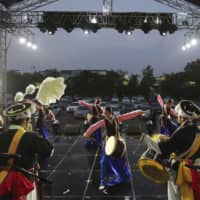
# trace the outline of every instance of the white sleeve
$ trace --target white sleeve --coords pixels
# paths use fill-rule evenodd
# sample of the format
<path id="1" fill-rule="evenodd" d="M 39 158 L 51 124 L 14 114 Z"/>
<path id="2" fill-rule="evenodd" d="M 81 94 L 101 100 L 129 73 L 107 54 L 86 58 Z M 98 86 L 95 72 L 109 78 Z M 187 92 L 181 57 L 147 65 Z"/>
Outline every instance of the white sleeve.
<path id="1" fill-rule="evenodd" d="M 143 140 L 149 148 L 153 150 L 157 153 L 161 154 L 161 151 L 159 147 L 158 143 L 154 142 L 149 135 L 145 135 L 144 140 Z"/>

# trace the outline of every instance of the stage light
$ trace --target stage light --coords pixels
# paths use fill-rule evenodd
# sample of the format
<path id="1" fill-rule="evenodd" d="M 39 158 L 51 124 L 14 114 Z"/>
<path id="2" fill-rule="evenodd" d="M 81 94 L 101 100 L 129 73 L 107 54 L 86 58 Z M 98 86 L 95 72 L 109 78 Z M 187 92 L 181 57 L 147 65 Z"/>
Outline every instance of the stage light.
<path id="1" fill-rule="evenodd" d="M 181 51 L 183 51 L 187 50 L 186 49 L 185 45 L 184 47 L 183 45 L 181 49 L 183 50 Z"/>
<path id="2" fill-rule="evenodd" d="M 49 25 L 47 26 L 48 34 L 51 35 L 55 34 L 55 33 L 57 30 L 57 28 L 53 25 Z"/>
<path id="3" fill-rule="evenodd" d="M 37 45 L 33 44 L 32 47 L 32 48 L 35 52 L 38 48 Z"/>
<path id="4" fill-rule="evenodd" d="M 191 44 L 189 43 L 187 43 L 186 46 L 187 49 L 190 49 L 191 48 Z"/>
<path id="5" fill-rule="evenodd" d="M 89 34 L 89 31 L 88 30 L 84 30 L 84 34 L 87 35 Z"/>
<path id="6" fill-rule="evenodd" d="M 179 29 L 178 28 L 175 24 L 170 24 L 168 28 L 169 29 L 169 33 L 172 34 Z"/>
<path id="7" fill-rule="evenodd" d="M 190 43 L 192 47 L 193 46 L 196 46 L 198 42 L 197 39 L 193 38 Z"/>
<path id="8" fill-rule="evenodd" d="M 155 22 L 157 24 L 161 23 L 160 22 L 160 20 L 158 16 L 157 15 Z"/>
<path id="9" fill-rule="evenodd" d="M 132 31 L 126 31 L 125 33 L 126 35 L 131 36 L 132 35 Z"/>
<path id="10" fill-rule="evenodd" d="M 22 37 L 19 38 L 19 43 L 21 44 L 25 44 L 26 42 L 26 38 Z"/>
<path id="11" fill-rule="evenodd" d="M 149 33 L 152 29 L 152 27 L 149 23 L 145 23 L 141 26 L 143 27 L 141 28 L 145 34 Z"/>
<path id="12" fill-rule="evenodd" d="M 27 23 L 28 21 L 28 16 L 26 15 L 25 14 L 22 18 L 24 23 Z"/>
<path id="13" fill-rule="evenodd" d="M 145 17 L 144 22 L 145 23 L 147 23 L 148 22 L 147 17 Z"/>
<path id="14" fill-rule="evenodd" d="M 168 34 L 165 32 L 159 33 L 163 36 L 166 36 Z"/>
<path id="15" fill-rule="evenodd" d="M 27 47 L 31 48 L 33 45 L 31 42 L 27 42 Z"/>
<path id="16" fill-rule="evenodd" d="M 93 24 L 97 24 L 97 19 L 94 15 L 90 20 L 91 23 Z"/>

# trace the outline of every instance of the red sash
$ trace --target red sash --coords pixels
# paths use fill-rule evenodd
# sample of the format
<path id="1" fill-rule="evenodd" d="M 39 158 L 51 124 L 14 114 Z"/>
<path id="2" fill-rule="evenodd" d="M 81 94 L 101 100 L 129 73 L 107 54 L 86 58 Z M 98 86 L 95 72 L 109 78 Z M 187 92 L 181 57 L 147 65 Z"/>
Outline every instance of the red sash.
<path id="1" fill-rule="evenodd" d="M 32 182 L 28 179 L 20 172 L 9 171 L 9 173 L 5 180 L 4 181 L 0 186 L 0 197 L 2 197 L 7 194 L 11 194 L 11 199 L 9 200 L 23 200 L 23 196 L 27 195 L 30 192 L 34 189 L 34 186 Z"/>
<path id="2" fill-rule="evenodd" d="M 200 173 L 198 172 L 196 171 L 198 170 L 192 169 L 191 168 L 192 182 L 192 187 L 194 192 L 195 200 L 200 200 Z M 192 161 L 189 161 L 189 164 L 193 165 L 191 164 L 193 164 Z"/>
<path id="3" fill-rule="evenodd" d="M 13 163 L 14 161 L 13 159 L 9 159 L 8 161 L 8 165 L 5 170 L 1 170 L 0 173 L 0 198 L 6 195 L 10 195 L 11 197 L 11 199 L 9 200 L 23 200 L 23 196 L 27 195 L 30 191 L 34 189 L 34 187 L 33 183 L 24 176 L 21 172 L 13 171 L 12 170 Z M 13 138 L 9 147 L 8 153 L 13 154 L 17 153 L 17 149 L 23 135 L 24 135 L 25 131 L 23 128 L 20 128 L 15 134 Z"/>

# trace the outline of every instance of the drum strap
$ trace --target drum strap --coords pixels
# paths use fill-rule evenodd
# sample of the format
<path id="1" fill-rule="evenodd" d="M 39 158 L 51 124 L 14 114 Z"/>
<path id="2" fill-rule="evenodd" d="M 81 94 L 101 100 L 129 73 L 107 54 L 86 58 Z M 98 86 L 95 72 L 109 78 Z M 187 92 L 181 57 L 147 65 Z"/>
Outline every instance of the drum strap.
<path id="1" fill-rule="evenodd" d="M 116 116 L 115 115 L 114 119 L 115 128 L 116 132 L 117 135 L 116 135 L 118 139 L 120 137 L 119 128 L 119 122 Z"/>
<path id="2" fill-rule="evenodd" d="M 25 130 L 22 126 L 15 134 L 11 142 L 8 150 L 8 154 L 16 154 L 19 143 L 20 143 L 21 139 L 25 132 Z M 8 161 L 8 165 L 6 169 L 7 170 L 2 170 L 0 173 L 0 184 L 4 181 L 8 174 L 14 162 L 14 159 L 12 158 L 11 157 Z"/>
<path id="3" fill-rule="evenodd" d="M 187 160 L 189 159 L 199 150 L 200 146 L 200 136 L 198 133 L 193 144 L 189 152 L 185 157 L 185 159 L 181 161 L 179 167 L 176 182 L 176 184 L 180 186 L 181 190 L 181 193 L 182 199 L 188 199 L 193 200 L 194 198 L 194 194 L 191 186 L 190 185 L 192 181 L 192 179 L 191 170 L 185 166 L 188 162 Z"/>

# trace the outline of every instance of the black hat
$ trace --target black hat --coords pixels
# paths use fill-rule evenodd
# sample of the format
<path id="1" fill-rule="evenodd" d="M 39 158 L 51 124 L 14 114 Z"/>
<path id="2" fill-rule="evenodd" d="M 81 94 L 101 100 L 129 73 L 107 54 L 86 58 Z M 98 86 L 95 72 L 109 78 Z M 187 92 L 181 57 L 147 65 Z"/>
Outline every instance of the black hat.
<path id="1" fill-rule="evenodd" d="M 200 109 L 196 104 L 191 101 L 187 100 L 183 100 L 179 102 L 175 108 L 176 113 L 177 111 L 178 116 L 181 116 L 186 118 L 195 119 L 200 117 Z"/>
<path id="2" fill-rule="evenodd" d="M 35 109 L 31 103 L 25 102 L 19 102 L 19 103 L 12 105 L 5 110 L 4 113 L 5 116 L 10 118 L 21 119 L 30 118 L 31 116 L 35 111 Z"/>

